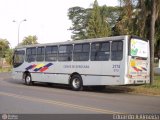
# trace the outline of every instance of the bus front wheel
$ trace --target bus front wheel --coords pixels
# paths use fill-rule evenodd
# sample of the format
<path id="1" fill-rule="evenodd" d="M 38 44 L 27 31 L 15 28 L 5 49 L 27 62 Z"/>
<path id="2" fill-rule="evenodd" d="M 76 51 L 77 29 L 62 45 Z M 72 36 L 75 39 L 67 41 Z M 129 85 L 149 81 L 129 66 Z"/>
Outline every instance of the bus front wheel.
<path id="1" fill-rule="evenodd" d="M 33 84 L 32 79 L 30 74 L 27 74 L 25 77 L 25 84 L 28 85 L 28 86 Z"/>
<path id="2" fill-rule="evenodd" d="M 83 89 L 83 84 L 81 76 L 77 75 L 73 75 L 71 78 L 71 83 L 70 83 L 73 90 L 78 91 Z"/>

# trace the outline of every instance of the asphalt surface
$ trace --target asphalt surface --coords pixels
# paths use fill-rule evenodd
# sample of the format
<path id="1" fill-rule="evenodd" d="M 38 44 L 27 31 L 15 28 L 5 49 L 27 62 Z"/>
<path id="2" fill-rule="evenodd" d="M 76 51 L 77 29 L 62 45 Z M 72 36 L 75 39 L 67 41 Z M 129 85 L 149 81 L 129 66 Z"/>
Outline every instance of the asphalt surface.
<path id="1" fill-rule="evenodd" d="M 160 96 L 151 96 L 139 95 L 124 93 L 121 91 L 116 91 L 106 90 L 102 92 L 94 91 L 86 89 L 87 90 L 81 91 L 72 91 L 68 86 L 60 85 L 56 85 L 50 86 L 50 87 L 43 83 L 38 83 L 33 86 L 28 86 L 24 85 L 23 81 L 19 80 L 13 80 L 11 77 L 11 73 L 0 73 L 0 113 L 6 113 L 29 114 L 110 114 L 137 113 L 155 113 L 160 114 Z"/>

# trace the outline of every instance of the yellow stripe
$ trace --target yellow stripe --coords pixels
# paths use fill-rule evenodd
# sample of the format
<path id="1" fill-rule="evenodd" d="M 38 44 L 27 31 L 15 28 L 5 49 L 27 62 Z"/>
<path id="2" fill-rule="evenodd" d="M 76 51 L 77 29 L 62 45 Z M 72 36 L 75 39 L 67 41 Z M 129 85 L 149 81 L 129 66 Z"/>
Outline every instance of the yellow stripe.
<path id="1" fill-rule="evenodd" d="M 43 67 L 45 65 L 42 63 L 40 64 L 38 64 L 35 68 L 35 69 L 38 68 Z"/>
<path id="2" fill-rule="evenodd" d="M 135 66 L 139 69 L 141 70 L 143 69 L 139 66 Z"/>

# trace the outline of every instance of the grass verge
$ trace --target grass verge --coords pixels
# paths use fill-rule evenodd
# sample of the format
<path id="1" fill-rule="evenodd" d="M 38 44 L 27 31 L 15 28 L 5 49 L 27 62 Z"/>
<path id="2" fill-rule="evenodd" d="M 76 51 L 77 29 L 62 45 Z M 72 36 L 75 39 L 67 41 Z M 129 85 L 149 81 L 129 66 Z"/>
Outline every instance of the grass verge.
<path id="1" fill-rule="evenodd" d="M 148 94 L 146 95 L 160 95 L 160 76 L 156 75 L 155 78 L 155 80 L 153 84 L 152 85 L 146 84 L 148 85 L 134 86 L 129 87 L 132 89 L 131 93 Z"/>
<path id="2" fill-rule="evenodd" d="M 4 68 L 0 67 L 0 73 L 3 72 L 11 72 L 12 68 L 10 67 L 8 67 Z"/>
<path id="3" fill-rule="evenodd" d="M 152 85 L 148 84 L 144 85 L 130 86 L 107 86 L 106 89 L 107 92 L 116 93 L 131 93 L 136 94 L 155 95 L 160 96 L 160 75 L 155 75 L 155 80 L 153 84 Z"/>

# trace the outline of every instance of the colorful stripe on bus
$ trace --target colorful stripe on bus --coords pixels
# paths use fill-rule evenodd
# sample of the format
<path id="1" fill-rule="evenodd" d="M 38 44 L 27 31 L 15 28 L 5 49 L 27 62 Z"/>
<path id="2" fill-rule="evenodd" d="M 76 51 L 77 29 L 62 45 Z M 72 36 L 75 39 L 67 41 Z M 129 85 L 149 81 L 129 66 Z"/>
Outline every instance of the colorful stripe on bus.
<path id="1" fill-rule="evenodd" d="M 46 71 L 49 67 L 53 65 L 53 63 L 49 63 L 45 65 L 45 64 L 42 63 L 37 65 L 34 64 L 29 66 L 25 68 L 27 71 L 30 70 L 32 70 L 36 72 L 42 72 Z"/>

